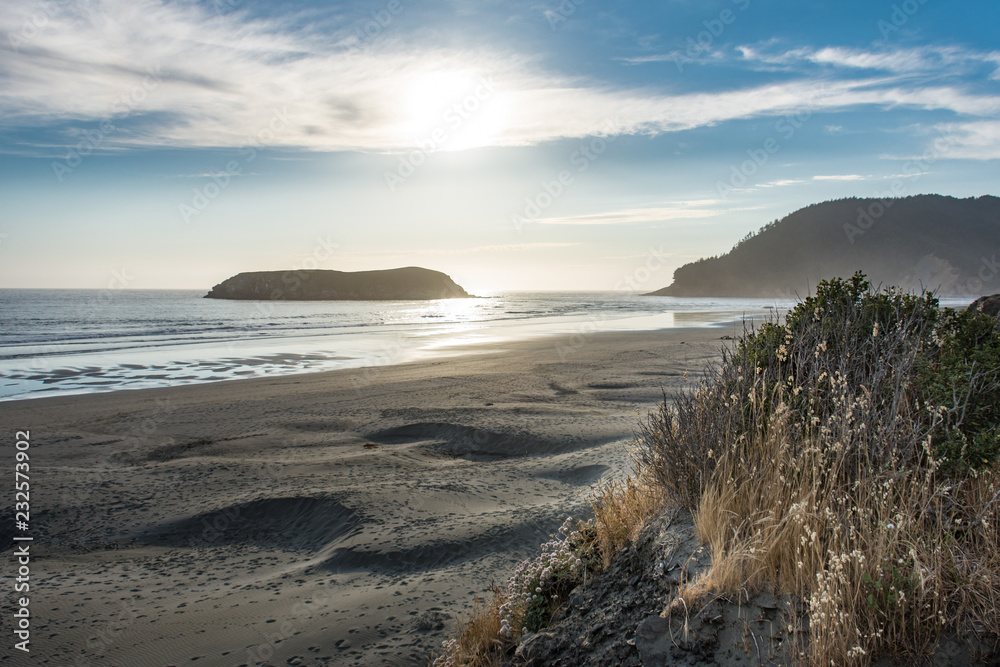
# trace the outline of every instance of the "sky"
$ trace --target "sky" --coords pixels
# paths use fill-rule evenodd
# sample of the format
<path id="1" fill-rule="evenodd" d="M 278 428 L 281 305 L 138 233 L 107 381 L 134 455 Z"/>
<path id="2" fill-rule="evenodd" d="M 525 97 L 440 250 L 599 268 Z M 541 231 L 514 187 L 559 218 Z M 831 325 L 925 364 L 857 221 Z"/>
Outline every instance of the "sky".
<path id="1" fill-rule="evenodd" d="M 225 0 L 0 0 L 0 287 L 207 289 L 239 271 L 314 268 L 354 271 L 417 265 L 446 272 L 474 294 L 505 290 L 655 290 L 670 284 L 674 268 L 698 258 L 722 254 L 749 233 L 808 204 L 844 197 L 1000 194 L 1000 39 L 1000 4 L 992 0 L 662 0 L 651 2 L 608 0 L 368 0 L 337 2 Z"/>

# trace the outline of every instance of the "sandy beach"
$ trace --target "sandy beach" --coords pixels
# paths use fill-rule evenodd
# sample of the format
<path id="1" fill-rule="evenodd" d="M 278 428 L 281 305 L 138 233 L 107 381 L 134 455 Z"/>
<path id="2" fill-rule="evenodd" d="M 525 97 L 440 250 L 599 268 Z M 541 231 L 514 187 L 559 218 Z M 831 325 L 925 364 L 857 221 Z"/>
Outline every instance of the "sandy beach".
<path id="1" fill-rule="evenodd" d="M 156 389 L 59 397 L 0 403 L 8 441 L 18 429 L 31 431 L 31 655 L 14 651 L 8 638 L 0 650 L 15 665 L 110 665 L 126 667 L 273 665 L 423 665 L 493 577 L 500 583 L 520 560 L 531 555 L 568 514 L 583 515 L 587 488 L 602 476 L 623 474 L 637 421 L 671 390 L 689 382 L 719 352 L 731 327 L 542 338 L 464 348 L 456 356 L 407 364 Z M 7 519 L 2 540 L 10 559 L 13 524 Z"/>

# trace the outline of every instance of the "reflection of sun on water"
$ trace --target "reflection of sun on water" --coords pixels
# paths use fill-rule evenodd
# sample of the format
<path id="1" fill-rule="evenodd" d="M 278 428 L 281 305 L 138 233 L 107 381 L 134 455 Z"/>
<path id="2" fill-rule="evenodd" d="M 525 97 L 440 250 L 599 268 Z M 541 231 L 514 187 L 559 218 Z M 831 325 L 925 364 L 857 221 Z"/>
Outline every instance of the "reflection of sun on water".
<path id="1" fill-rule="evenodd" d="M 462 346 L 489 341 L 489 321 L 492 314 L 490 310 L 495 304 L 495 299 L 477 298 L 439 300 L 428 305 L 425 317 L 437 318 L 440 323 L 420 334 L 426 341 L 425 345 L 428 350 L 448 347 Z M 434 322 L 433 318 L 427 321 Z"/>
<path id="2" fill-rule="evenodd" d="M 446 299 L 435 302 L 435 312 L 446 320 L 467 322 L 481 320 L 482 299 L 474 298 L 459 298 L 457 299 Z"/>
<path id="3" fill-rule="evenodd" d="M 443 299 L 430 302 L 420 308 L 420 319 L 433 327 L 416 334 L 417 336 L 434 338 L 441 337 L 441 344 L 445 344 L 449 341 L 463 334 L 467 334 L 482 327 L 486 314 L 484 308 L 491 300 L 479 298 L 460 298 L 456 299 Z"/>
<path id="4" fill-rule="evenodd" d="M 426 152 L 463 150 L 491 145 L 504 129 L 508 106 L 504 98 L 490 78 L 472 70 L 432 71 L 416 77 L 403 97 L 401 110 L 405 132 L 412 137 L 413 144 Z"/>

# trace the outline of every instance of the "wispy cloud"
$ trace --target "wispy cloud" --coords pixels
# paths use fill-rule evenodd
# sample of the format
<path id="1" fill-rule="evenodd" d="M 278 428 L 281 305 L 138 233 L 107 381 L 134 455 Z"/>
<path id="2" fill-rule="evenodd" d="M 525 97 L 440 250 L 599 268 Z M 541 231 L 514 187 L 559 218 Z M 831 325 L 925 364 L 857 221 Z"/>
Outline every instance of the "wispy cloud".
<path id="1" fill-rule="evenodd" d="M 994 77 L 1000 69 L 1000 51 L 981 52 L 955 46 L 928 45 L 919 47 L 876 50 L 867 50 L 838 47 L 781 49 L 776 43 L 767 43 L 760 45 L 738 47 L 738 51 L 746 61 L 789 68 L 808 63 L 839 68 L 878 70 L 895 73 L 936 72 L 956 74 L 961 70 L 983 67 L 993 70 Z"/>
<path id="2" fill-rule="evenodd" d="M 762 183 L 747 189 L 747 190 L 751 190 L 755 188 L 764 188 L 783 187 L 805 183 L 806 181 L 802 179 L 781 179 Z"/>
<path id="3" fill-rule="evenodd" d="M 882 176 L 883 180 L 888 180 L 909 179 L 920 178 L 931 173 L 928 171 L 918 171 L 920 172 L 904 173 L 900 173 L 887 175 L 883 177 Z"/>
<path id="4" fill-rule="evenodd" d="M 234 177 L 260 175 L 255 172 L 225 173 L 227 172 L 204 172 L 200 173 L 177 174 L 175 178 L 196 178 L 201 179 L 217 177 L 224 174 L 227 177 Z"/>
<path id="5" fill-rule="evenodd" d="M 600 213 L 561 217 L 540 218 L 537 222 L 541 224 L 556 225 L 605 225 L 628 224 L 647 224 L 674 220 L 695 219 L 711 217 L 721 215 L 723 211 L 704 208 L 693 208 L 682 204 L 672 206 L 629 209 Z"/>
<path id="6" fill-rule="evenodd" d="M 1000 159 L 1000 120 L 988 120 L 963 123 L 943 124 L 934 127 L 940 135 L 939 148 L 936 153 L 939 157 L 948 158 L 960 158 L 980 160 Z"/>
<path id="7" fill-rule="evenodd" d="M 436 249 L 428 248 L 422 249 L 418 248 L 408 249 L 404 251 L 387 250 L 367 251 L 356 251 L 351 253 L 352 256 L 390 256 L 394 257 L 404 254 L 408 256 L 429 256 L 483 254 L 491 254 L 520 252 L 577 246 L 581 244 L 574 242 L 533 242 L 531 243 L 484 245 L 460 248 Z"/>
<path id="8" fill-rule="evenodd" d="M 973 93 L 965 86 L 934 83 L 918 86 L 904 76 L 912 57 L 924 67 L 947 66 L 954 62 L 987 62 L 996 56 L 941 49 L 898 55 L 842 49 L 799 50 L 777 55 L 746 47 L 744 58 L 786 64 L 796 60 L 830 64 L 840 68 L 885 70 L 890 74 L 857 78 L 808 77 L 749 87 L 677 94 L 654 88 L 626 88 L 551 72 L 532 56 L 481 48 L 474 51 L 405 43 L 388 35 L 359 49 L 351 26 L 305 29 L 297 18 L 251 19 L 240 12 L 219 16 L 202 4 L 147 0 L 97 0 L 59 3 L 25 0 L 0 13 L 0 34 L 15 34 L 34 13 L 49 17 L 33 37 L 15 45 L 0 39 L 0 131 L 48 130 L 44 144 L 72 145 L 104 121 L 112 128 L 102 134 L 99 151 L 134 146 L 197 147 L 269 145 L 311 150 L 403 151 L 429 142 L 434 150 L 486 146 L 528 146 L 558 139 L 611 134 L 655 134 L 704 127 L 732 120 L 785 114 L 807 103 L 812 111 L 834 111 L 863 106 L 943 110 L 986 119 L 1000 114 L 1000 95 Z M 21 143 L 41 146 L 37 131 Z M 455 105 L 465 105 L 460 114 L 448 116 Z"/>
<path id="9" fill-rule="evenodd" d="M 568 242 L 536 242 L 532 243 L 486 245 L 455 249 L 418 251 L 414 254 L 441 255 L 461 255 L 485 253 L 504 253 L 529 251 L 576 246 L 580 243 Z"/>
<path id="10" fill-rule="evenodd" d="M 779 179 L 731 189 L 734 192 L 747 193 L 756 191 L 762 189 L 766 189 L 786 187 L 795 185 L 799 185 L 811 182 L 809 179 Z M 759 207 L 745 207 L 738 209 L 731 210 L 754 210 Z"/>
<path id="11" fill-rule="evenodd" d="M 841 175 L 814 175 L 811 179 L 818 181 L 857 181 L 864 180 L 865 176 L 857 174 L 845 174 Z"/>
<path id="12" fill-rule="evenodd" d="M 678 57 L 675 53 L 664 53 L 660 54 L 652 54 L 641 56 L 619 58 L 619 60 L 632 64 L 667 62 L 671 61 Z"/>
<path id="13" fill-rule="evenodd" d="M 719 49 L 713 49 L 709 50 L 703 50 L 698 53 L 696 62 L 682 50 L 678 50 L 666 53 L 651 54 L 639 56 L 618 58 L 616 60 L 630 64 L 644 64 L 649 63 L 672 62 L 683 64 L 695 62 L 702 64 L 713 63 L 721 63 L 727 59 L 727 53 Z"/>

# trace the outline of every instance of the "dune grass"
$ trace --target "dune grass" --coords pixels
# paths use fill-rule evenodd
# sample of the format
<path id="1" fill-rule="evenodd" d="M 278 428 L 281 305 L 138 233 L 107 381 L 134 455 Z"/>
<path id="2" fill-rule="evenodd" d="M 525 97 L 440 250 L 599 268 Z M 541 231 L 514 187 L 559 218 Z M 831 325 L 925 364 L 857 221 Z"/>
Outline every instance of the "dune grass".
<path id="1" fill-rule="evenodd" d="M 667 499 L 664 491 L 643 473 L 639 473 L 621 480 L 612 480 L 594 485 L 590 500 L 594 516 L 592 521 L 594 542 L 601 557 L 602 570 L 609 567 L 615 555 L 625 547 L 635 541 L 644 527 L 664 510 Z"/>
<path id="2" fill-rule="evenodd" d="M 491 588 L 491 599 L 486 602 L 476 599 L 470 616 L 466 619 L 459 621 L 455 636 L 443 642 L 442 656 L 435 660 L 434 665 L 443 666 L 473 665 L 477 667 L 500 667 L 508 648 L 508 641 L 501 633 L 500 607 L 507 601 L 504 592 L 493 584 Z"/>

